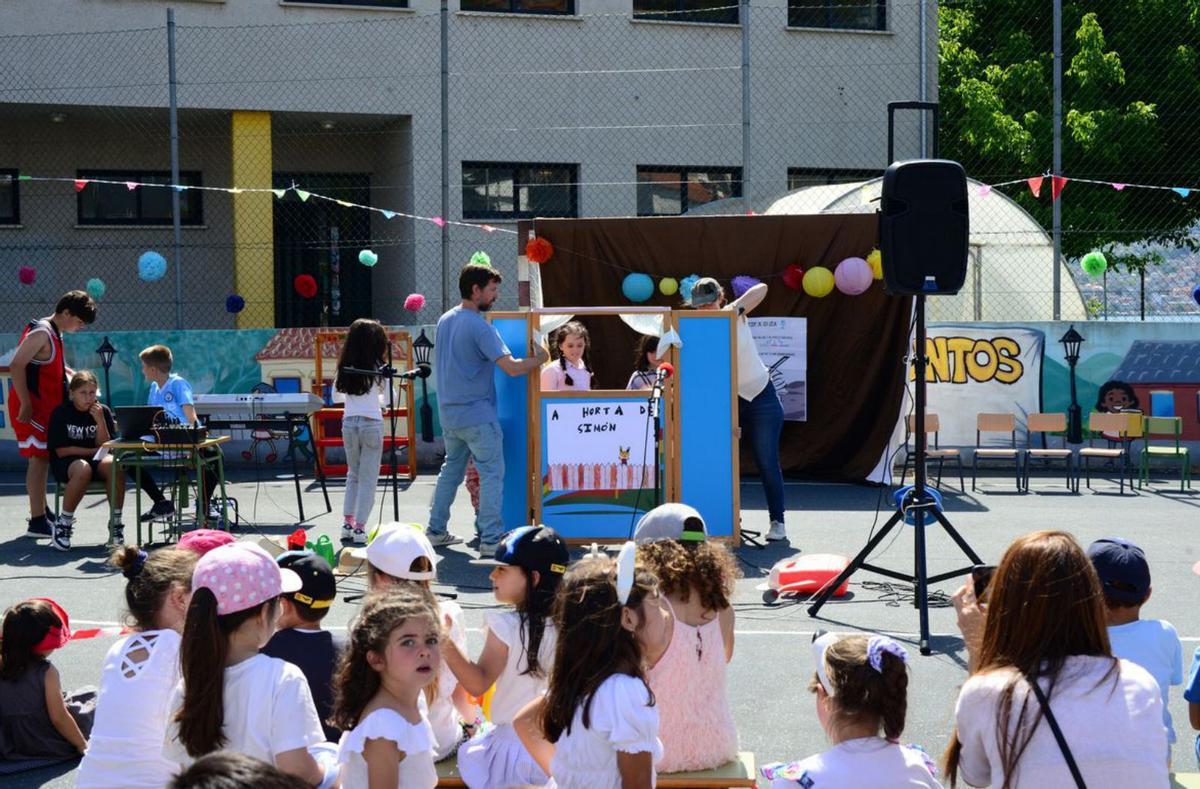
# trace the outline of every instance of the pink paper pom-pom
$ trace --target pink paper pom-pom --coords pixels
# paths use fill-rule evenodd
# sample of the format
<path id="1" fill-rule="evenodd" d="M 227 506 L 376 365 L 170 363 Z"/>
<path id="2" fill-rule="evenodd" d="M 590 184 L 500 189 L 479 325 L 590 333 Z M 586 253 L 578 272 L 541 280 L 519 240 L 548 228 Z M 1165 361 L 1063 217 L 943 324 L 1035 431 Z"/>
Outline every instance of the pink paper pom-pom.
<path id="1" fill-rule="evenodd" d="M 36 269 L 28 266 L 21 266 L 18 273 L 19 282 L 24 285 L 32 285 L 36 279 Z"/>
<path id="2" fill-rule="evenodd" d="M 406 297 L 404 304 L 404 308 L 411 312 L 418 312 L 425 306 L 425 298 L 422 294 L 414 293 Z"/>

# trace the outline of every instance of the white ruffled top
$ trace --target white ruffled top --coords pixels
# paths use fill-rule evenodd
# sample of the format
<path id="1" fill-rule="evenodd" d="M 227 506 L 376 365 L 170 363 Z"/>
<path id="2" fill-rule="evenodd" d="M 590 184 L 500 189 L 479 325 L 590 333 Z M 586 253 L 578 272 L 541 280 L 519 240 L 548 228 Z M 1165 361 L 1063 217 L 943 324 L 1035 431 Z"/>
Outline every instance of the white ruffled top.
<path id="1" fill-rule="evenodd" d="M 625 674 L 614 674 L 604 681 L 595 692 L 590 707 L 590 728 L 583 727 L 583 705 L 576 710 L 569 732 L 564 731 L 558 740 L 551 764 L 552 785 L 560 789 L 621 789 L 621 780 L 617 765 L 617 752 L 637 753 L 650 751 L 654 764 L 662 758 L 663 749 L 658 737 L 659 719 L 657 708 L 650 705 L 650 692 L 642 680 Z"/>
<path id="2" fill-rule="evenodd" d="M 395 742 L 397 747 L 406 756 L 399 764 L 398 789 L 433 789 L 437 783 L 437 774 L 433 756 L 435 741 L 433 730 L 424 714 L 418 724 L 411 723 L 396 711 L 387 707 L 373 710 L 351 730 L 343 733 L 338 745 L 338 761 L 341 766 L 341 785 L 346 789 L 368 789 L 368 768 L 362 754 L 368 739 L 385 739 Z"/>

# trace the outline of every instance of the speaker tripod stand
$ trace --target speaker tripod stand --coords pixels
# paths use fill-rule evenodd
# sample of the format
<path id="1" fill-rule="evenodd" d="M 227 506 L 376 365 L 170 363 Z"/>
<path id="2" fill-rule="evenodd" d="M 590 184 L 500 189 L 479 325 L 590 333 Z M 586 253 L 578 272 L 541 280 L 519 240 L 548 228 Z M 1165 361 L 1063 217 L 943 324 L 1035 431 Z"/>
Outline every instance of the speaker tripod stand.
<path id="1" fill-rule="evenodd" d="M 919 648 L 922 655 L 930 655 L 929 641 L 928 588 L 930 584 L 969 574 L 972 566 L 931 576 L 927 575 L 926 538 L 926 521 L 936 521 L 974 564 L 983 564 L 980 558 L 937 506 L 926 486 L 926 443 L 925 424 L 926 384 L 925 375 L 928 362 L 926 351 L 925 295 L 916 295 L 916 329 L 914 363 L 915 373 L 915 482 L 908 496 L 898 503 L 897 510 L 837 577 L 823 587 L 806 612 L 814 618 L 836 589 L 860 569 L 912 584 L 915 590 L 914 605 L 919 611 Z M 869 556 L 894 528 L 903 524 L 910 513 L 913 520 L 914 534 L 914 569 L 911 575 L 868 563 Z"/>

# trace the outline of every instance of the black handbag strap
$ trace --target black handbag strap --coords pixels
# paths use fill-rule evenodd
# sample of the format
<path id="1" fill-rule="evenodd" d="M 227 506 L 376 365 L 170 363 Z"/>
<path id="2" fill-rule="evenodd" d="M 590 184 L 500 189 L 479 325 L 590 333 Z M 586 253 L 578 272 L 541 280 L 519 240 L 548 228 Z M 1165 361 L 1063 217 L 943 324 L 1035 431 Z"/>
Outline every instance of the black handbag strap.
<path id="1" fill-rule="evenodd" d="M 1086 785 L 1071 751 L 1053 713 L 1050 708 L 1049 701 L 1035 678 L 1026 676 L 1027 683 L 1031 686 L 1042 709 L 1047 722 L 1050 727 L 1078 789 L 1086 789 Z"/>

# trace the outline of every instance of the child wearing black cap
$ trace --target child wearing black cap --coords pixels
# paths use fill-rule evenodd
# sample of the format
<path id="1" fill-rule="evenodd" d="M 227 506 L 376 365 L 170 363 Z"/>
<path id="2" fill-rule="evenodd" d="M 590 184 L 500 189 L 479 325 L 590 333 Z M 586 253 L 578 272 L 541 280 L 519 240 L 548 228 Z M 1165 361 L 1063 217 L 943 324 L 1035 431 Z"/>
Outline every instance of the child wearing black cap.
<path id="1" fill-rule="evenodd" d="M 277 565 L 299 574 L 302 584 L 300 590 L 280 596 L 280 613 L 275 634 L 261 650 L 262 654 L 284 660 L 298 667 L 306 679 L 328 742 L 338 742 L 342 732 L 328 723 L 333 711 L 332 679 L 346 641 L 321 628 L 321 622 L 328 613 L 336 597 L 336 583 L 332 570 L 325 559 L 310 551 L 287 551 L 276 558 Z"/>
<path id="2" fill-rule="evenodd" d="M 1168 734 L 1168 763 L 1170 759 L 1170 745 L 1177 741 L 1168 706 L 1169 687 L 1183 683 L 1182 666 L 1182 645 L 1174 626 L 1163 620 L 1140 620 L 1140 611 L 1151 595 L 1151 578 L 1147 560 L 1141 548 L 1122 538 L 1105 538 L 1092 543 L 1088 549 L 1088 554 L 1099 577 L 1104 596 L 1107 630 L 1113 655 L 1141 666 L 1156 679 L 1162 695 L 1164 724 Z"/>
<path id="3" fill-rule="evenodd" d="M 557 632 L 550 617 L 553 600 L 570 558 L 565 542 L 553 529 L 542 526 L 523 526 L 506 534 L 492 558 L 475 560 L 471 563 L 493 567 L 490 577 L 496 601 L 513 606 L 513 610 L 486 614 L 485 646 L 477 661 L 471 663 L 458 646 L 447 639 L 442 645 L 442 658 L 467 692 L 480 697 L 495 685 L 488 716 L 495 727 L 460 746 L 457 765 L 466 785 L 472 787 L 546 784 L 549 778 L 524 748 L 512 728 L 512 720 L 520 709 L 545 691 L 555 652 Z"/>

